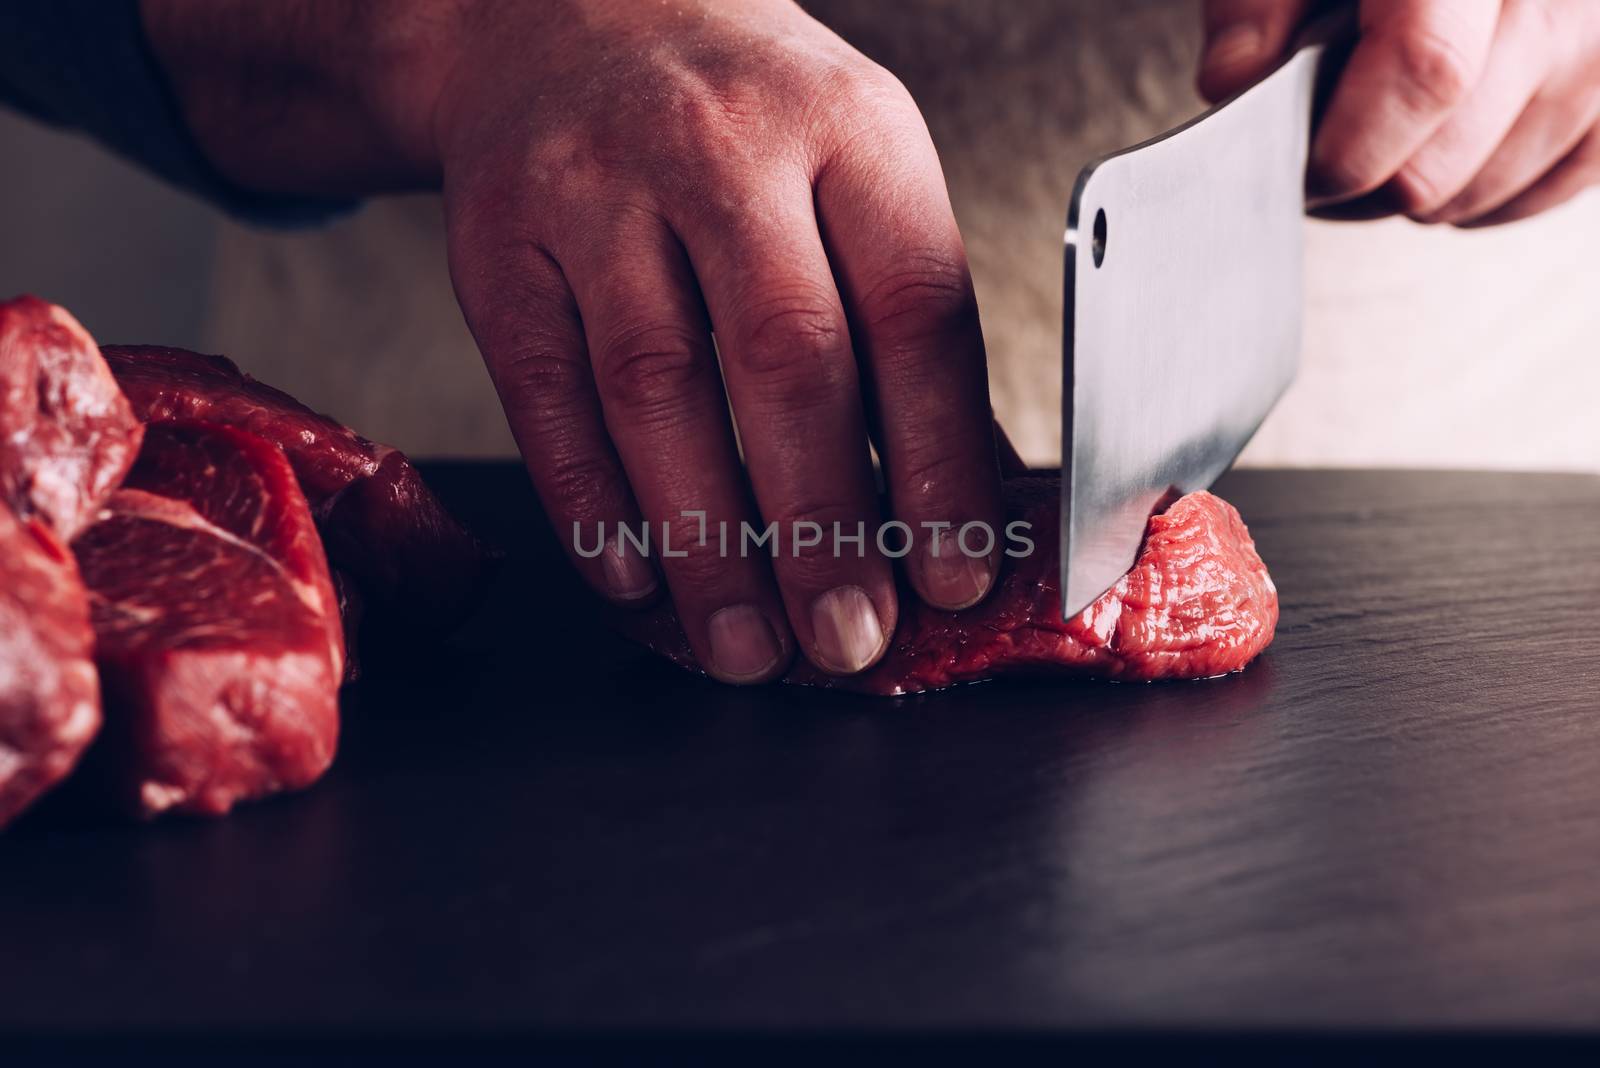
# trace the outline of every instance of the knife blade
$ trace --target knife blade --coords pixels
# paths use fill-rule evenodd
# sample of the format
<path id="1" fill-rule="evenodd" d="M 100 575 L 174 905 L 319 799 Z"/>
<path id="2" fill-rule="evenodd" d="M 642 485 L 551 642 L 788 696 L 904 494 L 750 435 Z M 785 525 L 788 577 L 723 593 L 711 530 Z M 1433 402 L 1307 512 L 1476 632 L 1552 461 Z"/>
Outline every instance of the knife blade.
<path id="1" fill-rule="evenodd" d="M 1170 132 L 1088 164 L 1078 176 L 1066 219 L 1063 351 L 1063 467 L 1060 570 L 1063 617 L 1070 620 L 1109 588 L 1133 565 L 1150 516 L 1180 494 L 1208 487 L 1233 462 L 1295 375 L 1301 352 L 1306 164 L 1319 86 L 1329 50 L 1321 39 L 1302 48 L 1255 85 Z"/>

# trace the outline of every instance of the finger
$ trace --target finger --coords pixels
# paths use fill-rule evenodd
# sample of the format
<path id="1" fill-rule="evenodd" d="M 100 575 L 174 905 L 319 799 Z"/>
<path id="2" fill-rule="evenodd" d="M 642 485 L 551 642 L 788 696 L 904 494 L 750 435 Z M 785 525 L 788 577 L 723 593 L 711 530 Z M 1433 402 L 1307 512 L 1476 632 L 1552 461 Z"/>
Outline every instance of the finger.
<path id="1" fill-rule="evenodd" d="M 1588 100 L 1583 107 L 1574 107 L 1572 99 L 1565 93 L 1538 96 L 1523 113 L 1516 125 L 1470 183 L 1429 221 L 1459 223 L 1487 216 L 1516 197 L 1565 159 L 1600 121 L 1600 100 Z"/>
<path id="2" fill-rule="evenodd" d="M 958 610 L 976 603 L 989 593 L 1001 558 L 1000 531 L 1003 520 L 993 416 L 989 401 L 984 345 L 967 261 L 932 143 L 907 97 L 907 123 L 896 133 L 883 124 L 870 145 L 857 138 L 846 151 L 822 168 L 815 183 L 819 215 L 871 397 L 893 516 L 917 533 L 907 564 L 910 581 L 923 600 L 939 609 Z"/>
<path id="3" fill-rule="evenodd" d="M 1264 75 L 1285 52 L 1299 27 L 1315 5 L 1316 0 L 1206 0 L 1203 7 L 1204 41 L 1196 86 L 1204 98 L 1215 103 L 1243 89 Z"/>
<path id="4" fill-rule="evenodd" d="M 1001 472 L 1004 476 L 1026 475 L 1029 471 L 1028 465 L 1019 452 L 1000 423 L 996 420 L 994 424 L 994 431 Z"/>
<path id="5" fill-rule="evenodd" d="M 1361 36 L 1334 90 L 1312 145 L 1307 192 L 1314 203 L 1347 199 L 1371 192 L 1388 181 L 1445 121 L 1476 85 L 1487 61 L 1499 14 L 1499 0 L 1365 0 L 1361 7 Z"/>
<path id="6" fill-rule="evenodd" d="M 730 178 L 728 195 L 686 213 L 679 225 L 708 306 L 757 502 L 764 521 L 778 523 L 780 547 L 774 566 L 791 625 L 805 654 L 825 672 L 853 675 L 881 658 L 898 617 L 892 569 L 877 547 L 878 513 L 858 380 L 847 324 L 811 208 L 812 192 L 808 178 L 797 170 L 790 178 L 772 177 L 759 189 L 741 191 Z M 862 542 L 837 542 L 834 524 L 845 537 L 863 533 Z"/>
<path id="7" fill-rule="evenodd" d="M 612 539 L 601 546 L 598 531 L 616 531 L 621 523 L 637 525 L 640 514 L 620 462 L 605 429 L 576 306 L 562 271 L 544 250 L 529 242 L 508 243 L 493 229 L 453 223 L 449 233 L 451 277 L 464 315 L 484 358 L 514 436 L 545 511 L 579 574 L 597 591 L 618 603 L 650 600 L 658 588 L 657 575 L 650 562 Z"/>
<path id="8" fill-rule="evenodd" d="M 708 326 L 689 264 L 675 236 L 659 216 L 619 216 L 605 234 L 590 231 L 581 247 L 557 248 L 577 296 L 607 426 L 653 536 L 651 550 L 665 574 L 680 620 L 699 661 L 715 676 L 729 682 L 763 682 L 784 670 L 793 644 L 767 559 L 740 551 L 743 527 L 755 519 L 739 463 Z"/>
<path id="9" fill-rule="evenodd" d="M 1485 227 L 1518 221 L 1557 207 L 1600 182 L 1600 133 L 1592 131 L 1555 167 L 1524 192 L 1489 213 L 1460 224 L 1468 228 Z"/>
<path id="10" fill-rule="evenodd" d="M 1403 212 L 1420 221 L 1428 221 L 1472 181 L 1506 138 L 1546 78 L 1552 59 L 1547 22 L 1526 3 L 1505 4 L 1484 74 L 1462 104 L 1400 169 L 1392 182 Z"/>

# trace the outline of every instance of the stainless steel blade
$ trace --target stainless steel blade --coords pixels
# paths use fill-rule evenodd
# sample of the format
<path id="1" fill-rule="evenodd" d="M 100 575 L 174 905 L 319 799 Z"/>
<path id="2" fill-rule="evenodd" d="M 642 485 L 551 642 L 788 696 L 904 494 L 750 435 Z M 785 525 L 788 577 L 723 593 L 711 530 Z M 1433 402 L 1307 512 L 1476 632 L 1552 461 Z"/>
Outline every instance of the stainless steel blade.
<path id="1" fill-rule="evenodd" d="M 1080 175 L 1070 204 L 1066 232 L 1061 580 L 1063 616 L 1071 618 L 1114 584 L 1136 558 L 1149 515 L 1173 495 L 1205 488 L 1232 463 L 1296 373 L 1302 343 L 1304 180 L 1318 70 L 1325 49 L 1319 44 L 1305 47 L 1258 84 L 1179 129 L 1088 165 Z"/>

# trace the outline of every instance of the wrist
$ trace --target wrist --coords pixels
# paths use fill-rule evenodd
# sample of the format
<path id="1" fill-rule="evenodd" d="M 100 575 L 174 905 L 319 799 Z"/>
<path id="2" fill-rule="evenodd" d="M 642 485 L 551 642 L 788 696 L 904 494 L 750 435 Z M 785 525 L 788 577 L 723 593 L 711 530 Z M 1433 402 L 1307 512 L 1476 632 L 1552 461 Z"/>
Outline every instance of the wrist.
<path id="1" fill-rule="evenodd" d="M 438 95 L 457 58 L 467 3 L 448 0 L 390 0 L 342 3 L 319 0 L 263 5 L 246 0 L 140 0 L 147 38 L 200 148 L 223 176 L 241 187 L 266 192 L 341 196 L 436 187 L 440 170 L 433 120 Z"/>

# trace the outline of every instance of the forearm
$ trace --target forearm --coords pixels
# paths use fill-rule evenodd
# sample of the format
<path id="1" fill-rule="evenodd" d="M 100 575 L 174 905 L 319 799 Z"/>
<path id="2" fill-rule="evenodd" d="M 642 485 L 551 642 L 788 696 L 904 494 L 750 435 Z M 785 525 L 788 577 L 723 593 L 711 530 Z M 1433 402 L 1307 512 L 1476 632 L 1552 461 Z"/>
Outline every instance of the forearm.
<path id="1" fill-rule="evenodd" d="M 267 4 L 248 0 L 140 0 L 146 34 L 199 146 L 223 177 L 242 188 L 265 193 L 340 196 L 433 187 L 439 182 L 439 166 L 433 142 L 432 115 L 438 89 L 453 63 L 465 3 L 454 0 L 289 0 Z"/>

